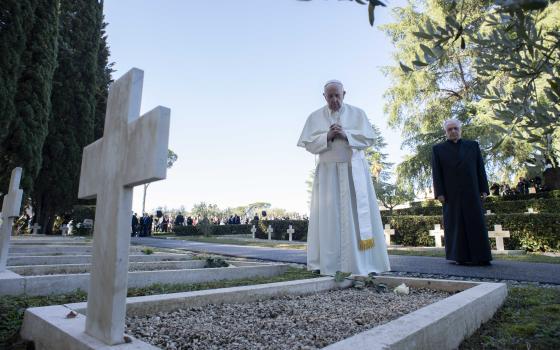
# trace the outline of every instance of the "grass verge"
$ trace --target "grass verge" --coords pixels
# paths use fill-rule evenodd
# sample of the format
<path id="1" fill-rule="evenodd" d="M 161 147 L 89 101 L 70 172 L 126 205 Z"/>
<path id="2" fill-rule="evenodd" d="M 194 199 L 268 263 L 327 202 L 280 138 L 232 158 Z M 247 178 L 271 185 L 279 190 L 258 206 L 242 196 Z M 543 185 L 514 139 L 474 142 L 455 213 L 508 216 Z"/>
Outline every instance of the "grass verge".
<path id="1" fill-rule="evenodd" d="M 178 240 L 195 241 L 193 242 L 213 243 L 231 245 L 252 246 L 273 248 L 305 250 L 306 246 L 305 244 L 268 242 L 264 241 L 261 242 L 241 240 L 242 239 L 228 238 L 207 237 L 203 236 L 186 236 L 164 235 L 158 235 L 154 237 L 169 237 Z"/>
<path id="2" fill-rule="evenodd" d="M 485 324 L 470 337 L 461 344 L 460 349 L 465 350 L 492 349 L 530 349 L 534 350 L 541 349 L 560 349 L 560 290 L 553 288 L 523 287 L 511 287 L 508 292 L 508 296 L 503 306 L 490 321 Z"/>
<path id="3" fill-rule="evenodd" d="M 493 255 L 493 259 L 500 260 L 504 260 L 524 262 L 547 263 L 560 264 L 560 257 L 554 256 L 549 256 L 536 253 L 529 253 L 521 255 Z M 388 251 L 389 255 L 399 255 L 416 256 L 439 257 L 445 257 L 445 252 L 429 251 L 418 251 L 396 250 L 389 249 Z"/>
<path id="4" fill-rule="evenodd" d="M 19 333 L 23 319 L 24 313 L 26 308 L 81 302 L 86 301 L 87 297 L 86 293 L 82 291 L 78 291 L 70 294 L 47 296 L 0 296 L 0 349 L 26 349 L 25 345 L 19 337 Z M 128 293 L 129 297 L 161 294 L 192 291 L 231 287 L 279 282 L 319 277 L 319 276 L 303 269 L 289 267 L 285 273 L 274 277 L 264 277 L 225 281 L 218 281 L 194 284 L 156 284 L 149 287 L 141 288 L 129 288 Z"/>

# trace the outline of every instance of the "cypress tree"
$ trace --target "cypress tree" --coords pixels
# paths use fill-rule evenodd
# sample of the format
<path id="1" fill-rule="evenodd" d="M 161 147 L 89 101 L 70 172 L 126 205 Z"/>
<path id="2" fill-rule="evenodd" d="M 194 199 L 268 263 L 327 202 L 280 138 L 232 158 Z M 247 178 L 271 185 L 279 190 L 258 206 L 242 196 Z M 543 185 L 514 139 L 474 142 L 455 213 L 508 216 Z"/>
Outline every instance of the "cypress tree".
<path id="1" fill-rule="evenodd" d="M 103 132 L 109 85 L 113 82 L 111 75 L 113 71 L 113 63 L 109 63 L 109 57 L 110 53 L 107 41 L 107 37 L 105 29 L 108 23 L 103 22 L 103 18 L 101 18 L 102 24 L 100 36 L 97 67 L 97 80 L 96 103 L 94 130 L 94 140 L 100 139 L 103 135 Z"/>
<path id="2" fill-rule="evenodd" d="M 58 67 L 55 71 L 53 81 L 51 117 L 48 124 L 49 132 L 43 148 L 43 164 L 34 188 L 33 203 L 39 223 L 45 229 L 45 233 L 51 233 L 55 214 L 62 214 L 70 209 L 77 200 L 77 194 L 83 146 L 93 142 L 96 101 L 98 52 L 101 28 L 100 17 L 101 3 L 95 0 L 61 0 L 59 20 L 59 38 Z"/>
<path id="3" fill-rule="evenodd" d="M 2 115 L 0 118 L 0 145 L 6 137 L 9 126 L 15 115 L 14 97 L 17 90 L 17 83 L 22 69 L 21 64 L 21 56 L 26 47 L 26 42 L 27 34 L 33 22 L 35 3 L 33 0 L 2 0 L 0 3 L 0 111 Z M 0 148 L 0 155 L 4 151 Z"/>
<path id="4" fill-rule="evenodd" d="M 11 169 L 20 165 L 24 170 L 21 186 L 27 193 L 32 187 L 33 181 L 39 171 L 41 164 L 41 152 L 47 133 L 47 126 L 51 105 L 50 101 L 51 95 L 52 79 L 56 63 L 58 26 L 58 0 L 36 0 L 36 7 L 33 26 L 27 37 L 27 47 L 22 55 L 21 63 L 23 68 L 17 86 L 17 91 L 14 99 L 15 109 L 15 117 L 10 124 L 6 138 L 2 144 L 2 155 L 0 165 L 0 182 L 3 188 L 8 184 Z"/>

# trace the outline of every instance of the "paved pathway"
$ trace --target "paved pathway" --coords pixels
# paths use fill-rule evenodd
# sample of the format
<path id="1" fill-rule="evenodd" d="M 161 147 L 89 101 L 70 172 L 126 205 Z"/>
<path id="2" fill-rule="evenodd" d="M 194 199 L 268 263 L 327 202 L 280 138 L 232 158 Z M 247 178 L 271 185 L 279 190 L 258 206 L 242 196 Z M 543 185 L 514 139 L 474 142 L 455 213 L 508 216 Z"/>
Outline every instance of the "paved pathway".
<path id="1" fill-rule="evenodd" d="M 454 276 L 537 282 L 556 284 L 560 284 L 560 264 L 535 263 L 519 262 L 504 260 L 493 260 L 492 266 L 459 266 L 448 262 L 444 258 L 396 255 L 390 255 L 391 270 L 395 272 L 405 272 L 449 275 Z M 306 264 L 306 252 L 302 250 L 272 248 L 197 242 L 182 240 L 136 237 L 132 239 L 132 244 L 138 244 L 162 248 L 186 249 L 186 250 L 216 254 L 282 262 Z"/>

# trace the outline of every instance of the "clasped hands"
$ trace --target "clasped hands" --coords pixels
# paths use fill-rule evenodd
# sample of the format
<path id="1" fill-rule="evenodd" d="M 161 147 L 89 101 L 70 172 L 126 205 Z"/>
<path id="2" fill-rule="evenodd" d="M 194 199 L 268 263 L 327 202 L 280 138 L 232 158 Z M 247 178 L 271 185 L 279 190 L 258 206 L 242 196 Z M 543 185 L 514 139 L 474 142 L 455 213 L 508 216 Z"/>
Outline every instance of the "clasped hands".
<path id="1" fill-rule="evenodd" d="M 338 138 L 343 139 L 347 139 L 347 137 L 342 128 L 341 125 L 337 124 L 332 124 L 329 129 L 329 131 L 327 135 L 327 139 L 330 141 L 334 141 L 333 140 Z"/>

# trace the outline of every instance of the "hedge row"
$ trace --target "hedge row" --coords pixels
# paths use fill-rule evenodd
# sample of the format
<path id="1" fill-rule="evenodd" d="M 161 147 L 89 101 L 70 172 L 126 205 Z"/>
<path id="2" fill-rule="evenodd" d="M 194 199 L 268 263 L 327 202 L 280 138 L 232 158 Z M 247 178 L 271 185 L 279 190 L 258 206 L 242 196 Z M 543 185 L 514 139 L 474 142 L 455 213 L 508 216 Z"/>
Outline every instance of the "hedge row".
<path id="1" fill-rule="evenodd" d="M 257 226 L 257 231 L 255 234 L 257 238 L 266 239 L 268 238 L 268 234 L 266 231 L 269 225 L 273 227 L 272 239 L 277 240 L 288 240 L 288 235 L 287 230 L 291 224 L 295 232 L 292 236 L 293 240 L 306 241 L 307 235 L 307 221 L 303 220 L 261 220 Z M 253 225 L 208 225 L 207 227 L 209 235 L 223 235 L 246 234 L 251 234 L 251 229 Z M 204 233 L 201 226 L 173 226 L 173 232 L 179 236 L 188 236 L 203 235 Z"/>
<path id="2" fill-rule="evenodd" d="M 530 200 L 541 199 L 560 199 L 560 190 L 552 190 L 554 191 L 549 191 L 532 194 L 519 194 L 508 196 L 489 196 L 486 201 L 489 203 L 508 201 Z M 438 201 L 434 199 L 428 199 L 423 201 L 411 202 L 410 205 L 412 207 L 431 207 L 439 205 Z"/>
<path id="3" fill-rule="evenodd" d="M 530 251 L 560 251 L 560 215 L 549 213 L 529 214 L 499 214 L 486 217 L 488 230 L 493 230 L 494 225 L 501 225 L 504 230 L 510 231 L 510 238 L 506 238 L 504 242 L 506 249 L 522 249 Z M 390 224 L 395 231 L 395 235 L 391 237 L 392 243 L 407 246 L 435 246 L 434 237 L 429 236 L 429 230 L 433 229 L 435 224 L 443 225 L 442 215 L 421 216 L 395 215 L 382 217 L 383 224 Z M 257 227 L 256 238 L 268 239 L 266 230 L 269 225 L 274 229 L 272 240 L 288 240 L 288 235 L 286 231 L 291 224 L 294 229 L 293 240 L 306 242 L 307 236 L 308 221 L 302 220 L 262 220 Z M 251 234 L 251 225 L 227 225 L 223 226 L 209 225 L 211 235 L 239 234 Z M 181 226 L 173 228 L 176 235 L 203 235 L 196 226 Z M 491 239 L 491 244 L 495 248 L 495 240 Z"/>
<path id="4" fill-rule="evenodd" d="M 207 233 L 210 235 L 223 235 L 246 234 L 251 234 L 250 230 L 253 225 L 208 225 L 207 227 L 209 232 Z M 174 226 L 173 231 L 176 235 L 181 236 L 189 236 L 204 235 L 203 230 L 201 230 L 201 226 Z"/>
<path id="5" fill-rule="evenodd" d="M 494 225 L 502 225 L 502 229 L 510 231 L 510 238 L 504 239 L 504 244 L 506 249 L 524 249 L 530 251 L 560 251 L 560 215 L 547 213 L 530 215 L 522 214 L 502 214 L 487 216 L 486 218 L 488 230 L 493 230 Z M 409 216 L 399 215 L 397 216 L 386 216 L 382 218 L 384 224 L 390 224 L 391 228 L 395 229 L 395 235 L 391 237 L 393 243 L 408 246 L 435 246 L 434 237 L 429 236 L 429 230 L 433 229 L 435 224 L 439 224 L 443 226 L 442 216 Z M 495 247 L 495 240 L 491 239 L 492 246 Z"/>
<path id="6" fill-rule="evenodd" d="M 504 201 L 484 202 L 484 210 L 490 210 L 494 213 L 503 214 L 526 213 L 528 208 L 532 208 L 538 212 L 547 213 L 560 213 L 560 199 L 552 198 L 548 199 L 540 198 L 539 199 Z M 393 210 L 392 215 L 442 215 L 442 206 L 438 203 L 431 206 L 418 206 Z M 382 215 L 390 215 L 390 211 L 382 211 Z"/>

